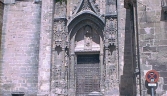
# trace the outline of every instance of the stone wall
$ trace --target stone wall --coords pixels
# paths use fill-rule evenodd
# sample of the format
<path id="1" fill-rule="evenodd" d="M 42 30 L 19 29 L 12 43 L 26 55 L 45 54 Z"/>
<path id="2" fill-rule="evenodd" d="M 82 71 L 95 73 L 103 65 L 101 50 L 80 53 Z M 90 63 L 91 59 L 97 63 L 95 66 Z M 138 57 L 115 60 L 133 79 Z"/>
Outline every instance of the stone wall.
<path id="1" fill-rule="evenodd" d="M 1 36 L 1 33 L 2 33 L 2 23 L 3 23 L 3 9 L 4 9 L 4 4 L 0 1 L 0 36 Z M 0 39 L 0 42 L 1 42 L 1 39 Z M 1 38 L 1 37 L 0 37 Z M 1 44 L 1 43 L 0 44 Z"/>
<path id="2" fill-rule="evenodd" d="M 3 6 L 4 6 L 2 2 L 0 0 L 0 34 L 2 30 L 3 17 Z"/>
<path id="3" fill-rule="evenodd" d="M 1 43 L 1 38 L 2 30 L 3 18 L 3 12 L 4 6 L 2 2 L 0 0 L 0 45 Z M 1 49 L 0 51 L 0 59 L 1 57 Z M 0 65 L 0 73 L 1 71 L 1 63 Z M 2 87 L 1 88 L 1 84 L 0 85 L 0 91 Z M 1 82 L 1 80 L 0 78 L 0 84 Z M 0 95 L 1 95 L 1 94 L 0 93 Z"/>
<path id="4" fill-rule="evenodd" d="M 26 96 L 35 96 L 38 94 L 39 96 L 49 94 L 51 88 L 50 83 L 50 77 L 51 62 L 53 22 L 53 19 L 63 18 L 67 18 L 67 20 L 71 20 L 75 15 L 75 13 L 79 4 L 79 0 L 69 0 L 67 3 L 67 13 L 64 4 L 63 6 L 63 10 L 54 8 L 54 4 L 53 0 L 43 0 L 42 7 L 40 3 L 34 3 L 34 0 L 28 0 L 24 1 L 18 0 L 13 4 L 5 4 L 4 9 L 4 16 L 2 14 L 3 5 L 0 2 L 0 34 L 2 32 L 2 56 L 0 68 L 0 94 L 3 96 L 10 96 L 14 92 L 24 92 Z M 156 92 L 158 96 L 167 96 L 167 59 L 167 30 L 167 25 L 166 21 L 161 18 L 164 14 L 161 9 L 161 4 L 160 0 L 141 0 L 137 2 L 138 14 L 139 41 L 140 55 L 141 78 L 142 82 L 141 86 L 142 92 L 141 96 L 148 96 L 147 90 L 145 86 L 145 75 L 147 71 L 153 69 L 157 70 L 160 74 L 160 78 Z M 117 14 L 110 14 L 113 15 L 117 15 L 118 25 L 118 46 L 115 47 L 118 48 L 118 70 L 119 86 L 120 95 L 125 96 L 135 96 L 137 89 L 134 72 L 136 61 L 135 47 L 136 47 L 135 41 L 135 37 L 133 21 L 133 9 L 124 9 L 124 0 L 117 0 Z M 106 13 L 111 11 L 109 10 L 106 11 L 106 0 L 95 0 L 97 5 L 97 13 L 102 15 Z M 118 95 L 116 91 L 112 91 L 112 95 L 114 92 Z M 3 29 L 2 30 L 2 22 L 3 21 Z M 114 82 L 115 84 L 118 82 Z"/>
<path id="5" fill-rule="evenodd" d="M 16 3 L 12 4 L 5 4 L 4 9 L 3 27 L 2 34 L 2 49 L 1 47 L 3 57 L 1 61 L 0 84 L 2 89 L 0 90 L 0 94 L 2 94 L 2 96 L 11 96 L 12 91 L 13 92 L 24 92 L 26 96 L 36 96 L 37 92 L 38 68 L 39 41 L 40 23 L 40 16 L 41 8 L 40 10 L 41 5 L 40 4 L 36 4 L 33 0 L 29 0 L 25 1 L 16 1 Z"/>
<path id="6" fill-rule="evenodd" d="M 137 2 L 138 8 L 138 16 L 139 36 L 139 40 L 141 63 L 141 73 L 142 79 L 141 77 L 142 83 L 142 96 L 149 96 L 147 92 L 147 90 L 144 84 L 145 84 L 145 75 L 148 70 L 153 70 L 151 69 L 157 70 L 160 74 L 160 78 L 158 83 L 158 87 L 156 91 L 157 96 L 166 96 L 167 94 L 167 71 L 167 42 L 167 25 L 166 21 L 162 20 L 161 18 L 164 13 L 162 12 L 161 7 L 161 0 L 139 0 L 141 1 Z"/>

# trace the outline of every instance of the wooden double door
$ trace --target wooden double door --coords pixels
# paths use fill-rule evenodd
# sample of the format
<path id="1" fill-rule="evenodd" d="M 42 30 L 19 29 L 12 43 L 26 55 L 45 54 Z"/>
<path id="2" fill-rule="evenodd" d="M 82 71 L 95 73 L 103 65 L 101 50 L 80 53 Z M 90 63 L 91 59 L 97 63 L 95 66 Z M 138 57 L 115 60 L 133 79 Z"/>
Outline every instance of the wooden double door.
<path id="1" fill-rule="evenodd" d="M 95 91 L 99 92 L 100 90 L 100 69 L 99 60 L 100 62 L 99 58 L 99 54 L 89 54 L 85 55 L 86 54 L 82 55 L 77 55 L 76 73 L 76 96 L 86 96 L 90 93 Z"/>

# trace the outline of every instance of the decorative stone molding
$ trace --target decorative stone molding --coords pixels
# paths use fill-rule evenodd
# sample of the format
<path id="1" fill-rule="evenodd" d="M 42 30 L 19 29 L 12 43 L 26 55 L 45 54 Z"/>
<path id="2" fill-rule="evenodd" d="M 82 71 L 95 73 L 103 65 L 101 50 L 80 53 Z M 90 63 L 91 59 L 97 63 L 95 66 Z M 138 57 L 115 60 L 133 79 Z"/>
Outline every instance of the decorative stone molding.
<path id="1" fill-rule="evenodd" d="M 15 0 L 4 0 L 4 4 L 11 4 L 15 3 Z"/>
<path id="2" fill-rule="evenodd" d="M 106 25 L 104 33 L 105 41 L 105 46 L 108 47 L 111 45 L 116 45 L 116 43 L 117 35 L 116 37 L 117 31 L 117 19 L 116 18 L 108 17 L 110 18 L 106 18 Z"/>
<path id="3" fill-rule="evenodd" d="M 79 12 L 84 10 L 88 10 L 92 11 L 96 13 L 96 12 L 93 6 L 92 7 L 92 3 L 90 3 L 90 0 L 82 0 L 80 5 L 77 9 L 75 13 L 75 14 L 79 13 Z"/>
<path id="4" fill-rule="evenodd" d="M 67 4 L 66 6 L 65 2 L 59 3 L 61 2 L 57 2 L 55 3 L 54 14 L 54 18 L 58 18 L 56 19 L 61 18 L 66 18 L 66 12 L 67 8 L 66 10 Z"/>
<path id="5" fill-rule="evenodd" d="M 113 15 L 117 15 L 117 13 L 116 4 L 117 0 L 106 0 L 106 15 L 111 15 L 109 14 Z"/>
<path id="6" fill-rule="evenodd" d="M 54 19 L 54 31 L 53 29 L 54 33 L 53 37 L 54 39 L 55 47 L 58 46 L 62 47 L 63 48 L 67 47 L 68 46 L 67 39 L 68 33 L 66 29 L 66 19 L 62 18 L 58 18 Z"/>

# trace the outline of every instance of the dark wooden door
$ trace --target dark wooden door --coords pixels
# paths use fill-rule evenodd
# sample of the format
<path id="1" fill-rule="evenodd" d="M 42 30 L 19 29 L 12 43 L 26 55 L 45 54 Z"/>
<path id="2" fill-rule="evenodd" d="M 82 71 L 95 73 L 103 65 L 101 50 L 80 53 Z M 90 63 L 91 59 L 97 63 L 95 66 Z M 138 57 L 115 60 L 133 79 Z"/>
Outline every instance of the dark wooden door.
<path id="1" fill-rule="evenodd" d="M 100 90 L 100 73 L 99 58 L 99 54 L 94 54 L 92 55 L 78 55 L 77 58 L 76 73 L 76 96 L 87 96 L 90 92 L 97 91 L 99 92 Z"/>

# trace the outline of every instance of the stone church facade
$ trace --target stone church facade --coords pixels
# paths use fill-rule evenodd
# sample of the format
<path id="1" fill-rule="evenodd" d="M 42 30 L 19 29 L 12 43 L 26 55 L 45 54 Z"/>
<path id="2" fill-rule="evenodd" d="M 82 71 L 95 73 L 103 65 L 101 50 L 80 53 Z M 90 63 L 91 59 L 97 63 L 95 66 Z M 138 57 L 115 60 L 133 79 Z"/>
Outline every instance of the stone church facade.
<path id="1" fill-rule="evenodd" d="M 94 96 L 93 93 L 100 94 L 96 96 L 149 96 L 150 90 L 147 90 L 145 83 L 145 75 L 147 71 L 153 69 L 159 71 L 160 77 L 156 91 L 156 96 L 167 96 L 167 24 L 166 22 L 167 18 L 167 0 L 139 0 L 141 1 L 133 0 L 67 0 L 67 2 L 62 2 L 54 0 L 0 0 L 0 22 L 1 43 L 0 84 L 0 96 L 79 96 Z"/>

